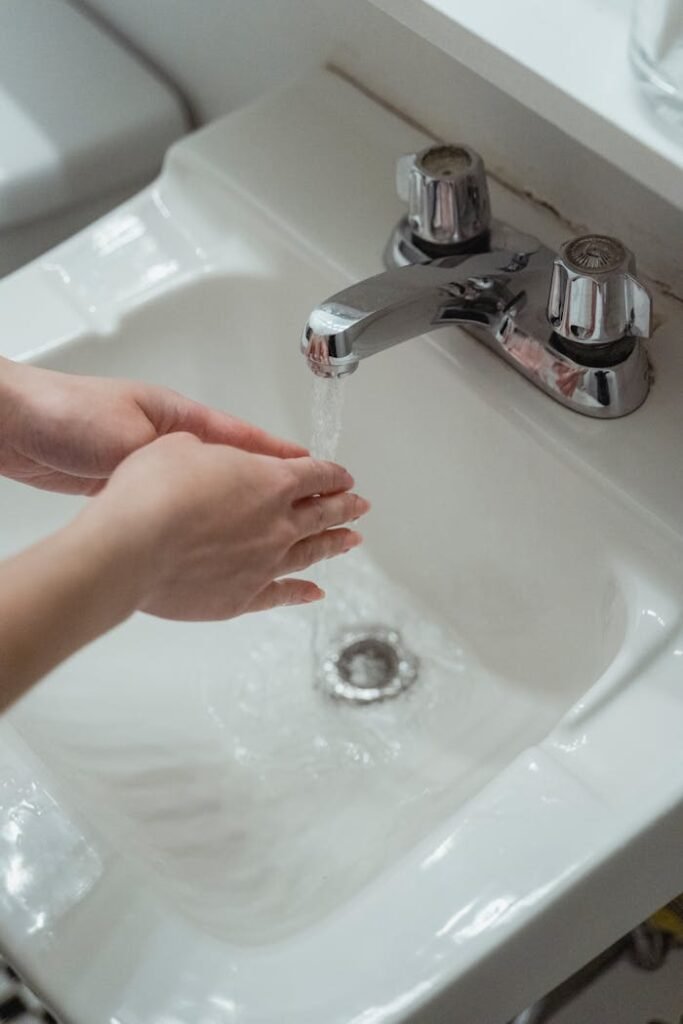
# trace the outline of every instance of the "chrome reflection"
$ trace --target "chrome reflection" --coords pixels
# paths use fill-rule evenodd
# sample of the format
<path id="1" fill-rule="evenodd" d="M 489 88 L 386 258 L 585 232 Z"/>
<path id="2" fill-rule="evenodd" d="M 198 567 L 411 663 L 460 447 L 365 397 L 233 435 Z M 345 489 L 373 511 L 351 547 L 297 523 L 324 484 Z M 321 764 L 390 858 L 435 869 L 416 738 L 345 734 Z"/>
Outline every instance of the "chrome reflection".
<path id="1" fill-rule="evenodd" d="M 590 341 L 563 338 L 546 316 L 549 286 L 557 258 L 552 251 L 534 242 L 529 251 L 503 250 L 434 260 L 426 264 L 396 268 L 345 289 L 320 304 L 310 314 L 302 335 L 301 349 L 314 373 L 323 376 L 339 376 L 354 372 L 361 360 L 439 327 L 456 326 L 465 327 L 531 381 L 562 404 L 590 416 L 612 418 L 630 413 L 644 401 L 649 388 L 649 367 L 646 350 L 635 335 L 636 323 L 622 324 L 635 333 L 612 339 L 619 313 L 603 302 L 606 335 L 593 322 Z M 649 332 L 649 316 L 643 312 L 638 328 L 639 337 Z M 610 286 L 609 294 L 620 292 L 616 282 Z"/>
<path id="2" fill-rule="evenodd" d="M 313 308 L 303 332 L 301 347 L 312 371 L 321 376 L 341 376 L 355 371 L 360 360 L 441 326 L 462 326 L 559 403 L 586 415 L 608 419 L 625 415 L 642 405 L 650 387 L 650 367 L 642 340 L 652 334 L 652 304 L 650 294 L 636 276 L 635 257 L 618 239 L 590 233 L 568 241 L 556 254 L 536 240 L 491 220 L 487 182 L 481 157 L 466 146 L 438 144 L 398 160 L 397 189 L 409 210 L 396 227 L 384 252 L 387 271 L 340 291 Z"/>

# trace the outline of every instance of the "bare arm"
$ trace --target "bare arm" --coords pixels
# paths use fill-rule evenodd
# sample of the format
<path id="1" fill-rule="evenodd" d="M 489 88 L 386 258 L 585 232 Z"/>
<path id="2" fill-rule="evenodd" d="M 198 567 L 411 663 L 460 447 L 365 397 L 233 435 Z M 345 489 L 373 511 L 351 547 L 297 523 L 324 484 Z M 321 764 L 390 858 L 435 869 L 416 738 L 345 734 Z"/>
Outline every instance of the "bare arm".
<path id="1" fill-rule="evenodd" d="M 113 530 L 104 535 L 90 524 L 76 520 L 65 528 L 0 565 L 0 713 L 35 682 L 78 649 L 126 619 L 135 610 L 140 584 L 140 567 L 132 557 L 132 551 Z"/>

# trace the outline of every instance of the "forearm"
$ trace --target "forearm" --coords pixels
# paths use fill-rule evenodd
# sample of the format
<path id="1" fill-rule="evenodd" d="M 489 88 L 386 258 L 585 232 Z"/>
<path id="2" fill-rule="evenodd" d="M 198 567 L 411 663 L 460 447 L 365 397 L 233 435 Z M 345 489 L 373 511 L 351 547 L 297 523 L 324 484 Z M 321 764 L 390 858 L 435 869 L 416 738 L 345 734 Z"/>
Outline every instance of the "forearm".
<path id="1" fill-rule="evenodd" d="M 108 528 L 95 516 L 83 513 L 67 527 L 0 565 L 0 713 L 26 692 L 31 685 L 80 648 L 126 619 L 133 611 L 139 598 L 138 560 L 119 531 Z"/>
<path id="2" fill-rule="evenodd" d="M 26 371 L 31 368 L 4 357 L 0 357 L 0 428 L 4 428 L 5 424 L 13 417 L 16 405 L 22 400 L 22 395 L 26 385 L 25 379 Z"/>
<path id="3" fill-rule="evenodd" d="M 30 365 L 19 362 L 0 356 L 0 400 L 5 400 L 10 397 L 14 397 L 20 389 L 24 387 L 25 378 L 30 375 L 32 369 Z"/>
<path id="4" fill-rule="evenodd" d="M 0 355 L 0 384 L 7 373 L 11 373 L 13 368 L 17 365 L 16 362 Z"/>
<path id="5" fill-rule="evenodd" d="M 33 367 L 0 357 L 0 475 L 13 476 L 12 470 L 19 458 L 18 449 L 21 444 L 21 426 L 31 393 L 31 373 L 36 371 Z"/>

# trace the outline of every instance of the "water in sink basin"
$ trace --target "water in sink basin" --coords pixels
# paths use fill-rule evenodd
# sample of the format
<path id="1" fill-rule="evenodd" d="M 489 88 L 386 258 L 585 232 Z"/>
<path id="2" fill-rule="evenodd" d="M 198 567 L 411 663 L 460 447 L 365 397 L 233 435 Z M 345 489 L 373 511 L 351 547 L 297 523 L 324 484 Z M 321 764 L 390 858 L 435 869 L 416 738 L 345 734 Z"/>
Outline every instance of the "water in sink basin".
<path id="1" fill-rule="evenodd" d="M 175 626 L 139 617 L 79 657 L 77 667 L 59 669 L 52 685 L 60 691 L 60 703 L 32 716 L 29 732 L 33 745 L 71 786 L 91 817 L 122 846 L 149 864 L 165 894 L 203 927 L 238 943 L 270 942 L 328 913 L 419 840 L 506 764 L 512 750 L 521 750 L 557 720 L 556 704 L 522 687 L 513 689 L 474 658 L 454 628 L 437 621 L 361 551 L 337 562 L 329 579 L 337 611 L 355 622 L 391 621 L 420 660 L 420 679 L 399 698 L 365 707 L 343 705 L 316 689 L 311 648 L 312 609 L 283 609 L 221 625 L 194 626 L 190 656 L 187 636 Z"/>
<path id="2" fill-rule="evenodd" d="M 625 602 L 614 567 L 626 536 L 620 514 L 587 483 L 518 431 L 466 385 L 443 353 L 420 341 L 369 360 L 349 382 L 341 455 L 375 508 L 363 527 L 368 547 L 334 562 L 336 588 L 356 620 L 393 624 L 420 661 L 420 679 L 398 699 L 365 707 L 338 704 L 313 688 L 310 637 L 314 609 L 288 609 L 224 624 L 179 626 L 140 615 L 66 663 L 11 716 L 16 727 L 64 784 L 67 794 L 120 850 L 146 864 L 155 887 L 202 927 L 238 943 L 264 943 L 297 930 L 340 906 L 458 808 L 528 744 L 538 741 L 611 662 L 627 637 Z M 284 435 L 306 438 L 311 380 L 305 366 L 278 338 L 296 336 L 305 309 L 334 286 L 308 266 L 293 269 L 287 252 L 281 277 L 273 272 L 270 301 L 241 301 L 245 282 L 228 278 L 201 283 L 132 314 L 111 342 L 87 341 L 43 360 L 62 370 L 147 377 L 230 409 Z M 71 503 L 2 484 L 3 521 L 14 525 L 0 541 L 15 548 L 63 520 Z M 226 345 L 226 323 L 237 341 Z M 267 354 L 272 373 L 260 372 Z"/>

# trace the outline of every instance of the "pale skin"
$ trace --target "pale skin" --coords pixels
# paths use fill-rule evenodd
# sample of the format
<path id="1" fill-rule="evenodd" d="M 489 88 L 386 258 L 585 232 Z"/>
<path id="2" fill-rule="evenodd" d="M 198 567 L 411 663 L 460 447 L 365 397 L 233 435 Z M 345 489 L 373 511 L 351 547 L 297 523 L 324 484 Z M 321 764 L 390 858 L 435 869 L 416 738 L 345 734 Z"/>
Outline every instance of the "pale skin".
<path id="1" fill-rule="evenodd" d="M 344 553 L 362 542 L 359 533 L 344 526 L 369 510 L 369 503 L 351 491 L 353 479 L 342 466 L 309 458 L 306 450 L 217 410 L 212 410 L 171 391 L 137 382 L 73 376 L 0 359 L 0 475 L 47 490 L 91 496 L 91 500 L 67 526 L 0 565 L 0 711 L 4 710 L 61 661 L 129 617 L 136 609 L 174 620 L 221 620 L 282 605 L 311 603 L 325 595 L 312 581 L 290 577 L 320 560 Z"/>

